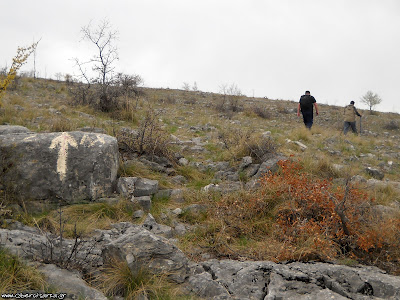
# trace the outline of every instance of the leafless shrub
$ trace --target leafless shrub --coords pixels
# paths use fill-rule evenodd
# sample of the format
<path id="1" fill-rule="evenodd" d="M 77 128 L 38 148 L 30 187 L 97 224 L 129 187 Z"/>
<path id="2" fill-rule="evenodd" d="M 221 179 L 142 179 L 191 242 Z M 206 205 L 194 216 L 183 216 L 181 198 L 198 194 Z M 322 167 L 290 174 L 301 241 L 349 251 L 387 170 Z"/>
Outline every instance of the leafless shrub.
<path id="1" fill-rule="evenodd" d="M 126 152 L 137 153 L 138 155 L 142 155 L 146 154 L 152 156 L 158 156 L 165 157 L 172 161 L 174 160 L 174 157 L 170 147 L 171 142 L 169 134 L 161 128 L 161 125 L 158 120 L 159 113 L 157 113 L 153 110 L 148 110 L 146 113 L 145 118 L 141 121 L 137 130 L 121 130 L 117 135 L 117 139 L 119 143 L 120 149 Z"/>
<path id="2" fill-rule="evenodd" d="M 221 142 L 222 142 L 223 148 L 229 151 L 234 158 L 240 158 L 246 156 L 251 156 L 255 162 L 261 162 L 265 160 L 269 156 L 275 153 L 277 148 L 275 144 L 270 137 L 265 137 L 254 134 L 251 130 L 232 129 L 220 131 L 218 137 Z"/>
<path id="3" fill-rule="evenodd" d="M 232 117 L 233 113 L 243 111 L 243 106 L 240 100 L 242 94 L 240 90 L 236 84 L 227 85 L 229 84 L 224 84 L 220 86 L 220 93 L 222 94 L 215 104 L 215 109 L 230 118 Z"/>
<path id="4" fill-rule="evenodd" d="M 182 89 L 186 91 L 190 91 L 190 84 L 186 82 L 184 82 L 182 88 Z"/>
<path id="5" fill-rule="evenodd" d="M 252 105 L 250 109 L 256 115 L 264 119 L 271 119 L 272 116 L 270 111 L 266 106 L 262 105 Z"/>
<path id="6" fill-rule="evenodd" d="M 74 81 L 74 80 L 73 76 L 69 74 L 65 74 L 64 77 L 65 82 L 67 86 L 73 85 Z"/>
<path id="7" fill-rule="evenodd" d="M 244 152 L 243 154 L 247 156 L 251 156 L 254 160 L 256 162 L 260 162 L 264 161 L 272 155 L 276 153 L 276 145 L 272 140 L 270 137 L 263 137 L 259 138 L 253 137 L 247 141 L 244 142 Z"/>

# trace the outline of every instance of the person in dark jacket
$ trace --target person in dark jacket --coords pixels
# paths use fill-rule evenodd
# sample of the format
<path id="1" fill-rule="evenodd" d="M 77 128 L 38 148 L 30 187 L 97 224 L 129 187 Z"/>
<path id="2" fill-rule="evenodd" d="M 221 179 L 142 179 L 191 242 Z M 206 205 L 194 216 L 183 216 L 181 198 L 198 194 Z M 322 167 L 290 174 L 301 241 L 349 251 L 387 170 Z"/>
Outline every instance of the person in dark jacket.
<path id="1" fill-rule="evenodd" d="M 360 115 L 354 105 L 356 103 L 353 101 L 351 101 L 349 105 L 347 105 L 344 109 L 344 134 L 346 135 L 349 129 L 351 128 L 353 132 L 353 133 L 357 134 L 356 123 L 355 117 L 356 115 L 360 117 L 361 117 L 361 113 Z"/>
<path id="2" fill-rule="evenodd" d="M 297 112 L 297 115 L 300 116 L 300 111 L 301 111 L 303 118 L 304 123 L 307 128 L 310 130 L 313 124 L 313 109 L 315 106 L 316 115 L 320 114 L 319 113 L 317 104 L 315 99 L 311 94 L 310 96 L 310 91 L 306 91 L 304 96 L 302 95 L 299 101 Z"/>

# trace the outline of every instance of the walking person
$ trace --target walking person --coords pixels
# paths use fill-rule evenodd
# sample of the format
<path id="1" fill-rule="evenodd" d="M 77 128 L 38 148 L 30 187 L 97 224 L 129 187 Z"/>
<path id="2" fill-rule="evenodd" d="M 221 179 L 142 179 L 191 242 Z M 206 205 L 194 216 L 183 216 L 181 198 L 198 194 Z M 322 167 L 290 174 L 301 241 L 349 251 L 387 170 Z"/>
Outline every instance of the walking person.
<path id="1" fill-rule="evenodd" d="M 306 91 L 305 93 L 306 94 L 301 96 L 299 102 L 297 111 L 297 115 L 300 116 L 300 111 L 301 111 L 303 118 L 304 123 L 307 128 L 310 130 L 313 124 L 313 109 L 315 106 L 315 111 L 317 116 L 319 114 L 318 107 L 315 99 L 310 93 L 310 91 Z"/>
<path id="2" fill-rule="evenodd" d="M 363 117 L 358 112 L 354 105 L 356 103 L 353 101 L 351 101 L 349 105 L 347 105 L 344 109 L 344 128 L 343 132 L 345 136 L 350 128 L 351 128 L 353 132 L 353 133 L 357 134 L 355 115 L 356 116 Z"/>

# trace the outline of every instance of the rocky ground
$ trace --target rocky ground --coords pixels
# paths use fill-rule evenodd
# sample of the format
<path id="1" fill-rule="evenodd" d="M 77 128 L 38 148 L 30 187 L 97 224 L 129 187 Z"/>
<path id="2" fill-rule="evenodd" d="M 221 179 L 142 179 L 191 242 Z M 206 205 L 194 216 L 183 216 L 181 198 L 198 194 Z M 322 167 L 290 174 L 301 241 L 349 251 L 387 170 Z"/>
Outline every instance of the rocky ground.
<path id="1" fill-rule="evenodd" d="M 341 121 L 341 108 L 322 105 L 313 130 L 306 132 L 295 113 L 296 103 L 290 101 L 243 98 L 238 112 L 216 110 L 214 106 L 221 99 L 218 95 L 206 93 L 191 93 L 173 90 L 147 90 L 146 99 L 141 99 L 139 107 L 144 110 L 147 103 L 151 103 L 156 116 L 154 120 L 168 136 L 168 146 L 173 151 L 139 155 L 130 149 L 129 139 L 142 129 L 130 120 L 98 113 L 87 107 L 69 106 L 67 91 L 63 83 L 27 81 L 18 90 L 7 95 L 0 122 L 0 150 L 2 155 L 1 196 L 6 205 L 2 209 L 5 226 L 0 231 L 1 245 L 33 263 L 38 261 L 37 267 L 57 290 L 68 292 L 71 297 L 83 296 L 89 299 L 107 299 L 102 292 L 91 287 L 88 274 L 98 274 L 104 266 L 115 260 L 123 260 L 132 271 L 144 267 L 155 273 L 164 273 L 188 295 L 208 299 L 400 299 L 400 279 L 374 267 L 361 266 L 351 267 L 331 263 L 301 262 L 242 261 L 222 259 L 195 246 L 185 248 L 185 253 L 179 250 L 180 239 L 200 226 L 187 221 L 181 216 L 194 215 L 200 216 L 208 210 L 207 206 L 190 197 L 192 191 L 224 194 L 257 188 L 259 178 L 269 171 L 276 172 L 278 160 L 294 156 L 301 159 L 309 172 L 324 178 L 333 177 L 338 183 L 347 176 L 377 196 L 374 208 L 377 216 L 398 215 L 400 210 L 399 197 L 400 190 L 399 117 L 395 114 L 383 114 L 373 115 L 363 112 L 362 136 L 344 136 L 340 133 Z M 133 209 L 129 222 L 116 222 L 107 229 L 94 229 L 82 241 L 77 252 L 76 240 L 66 238 L 19 222 L 18 214 L 22 212 L 21 201 L 6 202 L 9 189 L 21 199 L 35 200 L 29 209 L 33 215 L 61 205 L 73 206 L 89 202 L 113 204 L 128 200 Z M 240 144 L 251 144 L 254 138 L 257 142 L 250 153 L 242 149 Z M 72 254 L 73 259 L 66 259 L 66 253 Z"/>

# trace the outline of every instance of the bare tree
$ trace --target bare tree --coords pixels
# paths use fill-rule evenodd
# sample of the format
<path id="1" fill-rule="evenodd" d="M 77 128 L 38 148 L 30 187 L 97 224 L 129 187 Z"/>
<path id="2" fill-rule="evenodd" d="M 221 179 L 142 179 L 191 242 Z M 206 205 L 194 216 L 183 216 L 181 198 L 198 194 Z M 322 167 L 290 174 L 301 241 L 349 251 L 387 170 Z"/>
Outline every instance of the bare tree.
<path id="1" fill-rule="evenodd" d="M 220 93 L 223 95 L 222 102 L 216 105 L 218 110 L 236 112 L 240 111 L 242 108 L 239 104 L 239 100 L 242 95 L 241 91 L 238 86 L 234 83 L 230 84 L 221 84 L 220 87 Z"/>
<path id="2" fill-rule="evenodd" d="M 108 20 L 104 19 L 98 25 L 93 27 L 91 23 L 81 28 L 82 36 L 82 40 L 87 41 L 95 47 L 95 54 L 88 60 L 82 63 L 78 58 L 74 58 L 76 65 L 79 69 L 82 78 L 88 85 L 95 84 L 100 86 L 100 92 L 98 102 L 99 109 L 103 111 L 108 111 L 112 108 L 113 98 L 109 92 L 110 88 L 115 82 L 115 64 L 118 59 L 118 52 L 115 44 L 118 37 L 118 32 L 112 28 Z M 94 74 L 92 78 L 86 68 L 88 66 Z"/>
<path id="3" fill-rule="evenodd" d="M 197 83 L 195 81 L 192 87 L 192 90 L 196 92 L 198 91 Z"/>
<path id="4" fill-rule="evenodd" d="M 372 108 L 382 102 L 382 100 L 377 94 L 372 92 L 373 91 L 367 91 L 365 95 L 361 97 L 361 102 L 369 106 L 370 112 L 371 114 L 372 112 Z"/>
<path id="5" fill-rule="evenodd" d="M 184 81 L 182 88 L 182 89 L 186 91 L 190 91 L 190 87 L 189 83 L 185 82 Z"/>
<path id="6" fill-rule="evenodd" d="M 56 80 L 59 81 L 60 81 L 63 76 L 64 75 L 60 72 L 56 72 L 58 73 L 55 73 Z"/>

